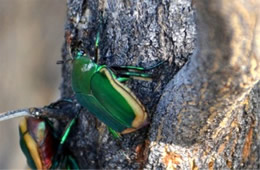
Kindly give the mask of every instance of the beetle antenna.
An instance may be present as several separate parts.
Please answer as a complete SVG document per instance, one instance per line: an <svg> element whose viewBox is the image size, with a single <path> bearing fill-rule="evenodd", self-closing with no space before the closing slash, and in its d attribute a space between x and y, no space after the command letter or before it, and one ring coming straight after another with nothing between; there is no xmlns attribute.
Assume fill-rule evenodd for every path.
<svg viewBox="0 0 260 170"><path fill-rule="evenodd" d="M9 112L0 113L0 121L2 121L14 118L26 116L33 116L32 112L31 114L31 109L18 109L20 110L7 111Z"/></svg>
<svg viewBox="0 0 260 170"><path fill-rule="evenodd" d="M72 53L71 50L72 52L71 47L71 39L70 38L72 37L69 37L67 41L67 46L66 44L67 51L69 55L70 58L65 60L66 61L62 60L59 60L55 63L58 64L66 64L66 63L71 61L72 63L73 61Z"/></svg>
<svg viewBox="0 0 260 170"><path fill-rule="evenodd" d="M72 62L74 60L71 58L67 59L65 61L63 60L59 60L55 63L58 64L64 64L68 62Z"/></svg>

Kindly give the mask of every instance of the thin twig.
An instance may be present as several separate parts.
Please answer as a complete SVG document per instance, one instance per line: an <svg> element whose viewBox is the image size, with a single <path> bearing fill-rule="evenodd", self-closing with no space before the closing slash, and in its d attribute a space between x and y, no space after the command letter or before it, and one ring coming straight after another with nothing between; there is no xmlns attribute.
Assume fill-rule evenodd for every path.
<svg viewBox="0 0 260 170"><path fill-rule="evenodd" d="M75 117L79 111L80 107L75 107L77 108L75 112L75 110L68 110L68 104L72 104L74 103L65 99L62 99L55 102L50 104L50 105L38 108L34 107L30 108L21 109L0 113L0 121L2 121L14 118L27 116L36 117L43 117L59 119L67 119L67 120L71 119Z"/></svg>
<svg viewBox="0 0 260 170"><path fill-rule="evenodd" d="M32 111L36 109L27 108L26 109L22 109L10 111L5 112L1 113L0 114L0 121L2 121L14 118L26 116L35 116L35 113L36 112Z"/></svg>

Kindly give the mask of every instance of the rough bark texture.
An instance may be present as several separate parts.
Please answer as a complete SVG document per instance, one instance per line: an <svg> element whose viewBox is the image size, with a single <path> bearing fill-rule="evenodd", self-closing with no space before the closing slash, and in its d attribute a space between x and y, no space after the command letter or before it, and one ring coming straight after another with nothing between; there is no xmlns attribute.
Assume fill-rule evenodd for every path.
<svg viewBox="0 0 260 170"><path fill-rule="evenodd" d="M66 42L63 49L63 59L69 59L69 49L84 48L90 55L94 55L94 47L97 31L101 25L101 36L100 49L101 63L109 66L114 65L131 65L149 67L161 61L169 60L160 67L153 70L154 78L152 82L146 82L139 80L132 80L126 83L147 108L150 119L150 125L134 133L123 135L121 139L117 140L112 137L103 124L85 110L81 111L77 124L74 128L69 140L69 146L81 168L88 168L152 169L169 168L185 169L210 168L260 168L259 116L260 84L256 84L259 79L260 71L259 61L260 57L259 47L260 25L257 21L257 6L259 6L256 1L214 1L198 0L192 5L189 0L179 0L173 1L167 0L157 1L143 0L145 1L126 0L122 1L110 0L91 1L87 0L68 0L68 18L66 26ZM68 62L63 68L63 82L61 86L62 98L73 98L74 94L71 88L71 66Z"/></svg>

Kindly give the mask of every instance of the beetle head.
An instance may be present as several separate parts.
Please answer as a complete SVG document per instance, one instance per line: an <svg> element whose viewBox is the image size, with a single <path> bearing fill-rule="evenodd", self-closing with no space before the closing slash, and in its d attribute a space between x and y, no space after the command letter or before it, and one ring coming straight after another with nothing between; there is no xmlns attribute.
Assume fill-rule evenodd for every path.
<svg viewBox="0 0 260 170"><path fill-rule="evenodd" d="M78 59L82 57L87 57L87 55L84 50L77 50L75 53L75 59Z"/></svg>

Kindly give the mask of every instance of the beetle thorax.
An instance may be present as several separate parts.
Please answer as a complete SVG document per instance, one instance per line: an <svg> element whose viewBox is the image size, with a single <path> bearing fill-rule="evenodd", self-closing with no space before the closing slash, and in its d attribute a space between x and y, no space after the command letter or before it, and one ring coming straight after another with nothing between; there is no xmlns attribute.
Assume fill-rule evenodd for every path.
<svg viewBox="0 0 260 170"><path fill-rule="evenodd" d="M91 62L87 64L83 64L82 68L81 66L81 71L84 72L86 72L90 70L90 69L95 65Z"/></svg>
<svg viewBox="0 0 260 170"><path fill-rule="evenodd" d="M77 59L74 64L74 68L77 67L75 68L80 69L80 72L88 72L96 70L97 64L93 62L90 58L86 57L82 57L82 58Z"/></svg>
<svg viewBox="0 0 260 170"><path fill-rule="evenodd" d="M90 84L92 76L94 75L97 70L98 66L97 64L93 62L90 58L86 57L82 57L77 59L73 61L72 79L72 87L75 92L82 93L86 93L90 91Z"/></svg>

